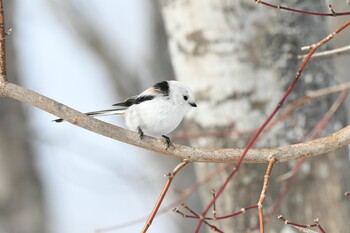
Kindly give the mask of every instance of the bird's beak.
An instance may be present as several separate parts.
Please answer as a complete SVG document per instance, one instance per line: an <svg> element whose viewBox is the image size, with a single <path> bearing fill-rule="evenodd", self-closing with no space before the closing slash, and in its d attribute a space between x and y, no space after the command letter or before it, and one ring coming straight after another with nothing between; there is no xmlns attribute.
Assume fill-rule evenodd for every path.
<svg viewBox="0 0 350 233"><path fill-rule="evenodd" d="M192 107L196 107L198 106L194 103L189 103Z"/></svg>

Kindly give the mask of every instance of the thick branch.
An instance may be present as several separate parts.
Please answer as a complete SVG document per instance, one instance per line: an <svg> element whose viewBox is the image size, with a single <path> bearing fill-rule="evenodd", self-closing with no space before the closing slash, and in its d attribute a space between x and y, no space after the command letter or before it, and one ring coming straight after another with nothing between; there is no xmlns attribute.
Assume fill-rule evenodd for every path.
<svg viewBox="0 0 350 233"><path fill-rule="evenodd" d="M87 116L79 112L42 95L14 84L0 81L0 95L9 97L23 102L41 109L73 124L101 135L111 138L152 151L180 159L189 159L190 162L205 162L226 163L237 162L244 149L233 148L227 149L201 148L194 148L182 145L174 144L166 151L162 140L146 136L141 141L137 133L119 127ZM272 157L276 158L277 162L282 162L320 155L337 149L350 144L350 126L348 126L326 137L314 140L309 142L269 149L251 149L244 159L244 163L268 163ZM60 127L53 123L52 127Z"/></svg>

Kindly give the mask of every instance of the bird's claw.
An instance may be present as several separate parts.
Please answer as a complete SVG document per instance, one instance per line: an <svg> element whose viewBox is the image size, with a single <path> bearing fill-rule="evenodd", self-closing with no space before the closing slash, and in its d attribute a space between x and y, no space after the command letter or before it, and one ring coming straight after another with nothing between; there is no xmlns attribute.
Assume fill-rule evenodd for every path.
<svg viewBox="0 0 350 233"><path fill-rule="evenodd" d="M141 128L138 127L139 138L142 140L144 136L144 134Z"/></svg>
<svg viewBox="0 0 350 233"><path fill-rule="evenodd" d="M170 138L164 135L161 136L165 139L166 149L166 150L170 147L171 143Z"/></svg>

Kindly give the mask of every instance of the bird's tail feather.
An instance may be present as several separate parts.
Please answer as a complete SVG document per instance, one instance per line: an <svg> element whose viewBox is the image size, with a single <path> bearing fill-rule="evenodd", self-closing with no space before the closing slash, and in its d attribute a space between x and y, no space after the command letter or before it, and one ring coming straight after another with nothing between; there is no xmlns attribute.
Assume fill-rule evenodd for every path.
<svg viewBox="0 0 350 233"><path fill-rule="evenodd" d="M96 116L101 116L116 115L120 115L124 113L125 113L126 109L127 108L124 108L120 109L113 109L97 111L85 113L86 115L95 117Z"/></svg>
<svg viewBox="0 0 350 233"><path fill-rule="evenodd" d="M105 110L90 112L85 113L86 115L94 117L104 116L113 115L120 115L126 112L126 108L121 108L123 109L113 109ZM61 118L53 120L53 122L55 122L59 123L65 121Z"/></svg>

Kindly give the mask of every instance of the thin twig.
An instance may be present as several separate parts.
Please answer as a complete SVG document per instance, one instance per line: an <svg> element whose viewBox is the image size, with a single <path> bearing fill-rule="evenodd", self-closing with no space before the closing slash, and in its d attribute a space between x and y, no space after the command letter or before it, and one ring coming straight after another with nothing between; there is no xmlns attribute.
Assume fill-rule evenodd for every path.
<svg viewBox="0 0 350 233"><path fill-rule="evenodd" d="M254 205L242 208L241 209L240 211L226 215L221 216L217 216L216 219L217 220L221 220L231 218L245 213L246 211L258 208L258 205L256 204ZM173 210L174 212L180 214L182 217L186 218L199 219L201 218L198 214L196 215L188 215L182 212L177 208L174 208ZM202 218L205 220L210 220L215 221L214 218L209 217Z"/></svg>
<svg viewBox="0 0 350 233"><path fill-rule="evenodd" d="M177 208L174 208L173 211L178 214L185 218L199 219L202 218L185 204L183 204L185 203L181 204L181 207L185 209L191 213L193 215L188 215L184 213ZM214 220L211 218L206 218L202 220L204 221L203 222L210 227L210 229L214 231L215 232L223 232L220 230L215 226L209 223L207 220Z"/></svg>
<svg viewBox="0 0 350 233"><path fill-rule="evenodd" d="M329 11L330 10L334 17L338 16L337 15L337 14L334 10L331 4L329 4L328 7Z"/></svg>
<svg viewBox="0 0 350 233"><path fill-rule="evenodd" d="M327 37L320 41L314 44L307 46L302 47L301 50L311 50L312 48L316 48L323 45L332 39L343 30L349 26L350 24L350 20L349 20L338 28L333 32L327 36Z"/></svg>
<svg viewBox="0 0 350 233"><path fill-rule="evenodd" d="M261 193L257 206L258 206L259 216L260 229L260 233L264 233L264 218L263 209L263 205L266 195L268 187L269 180L272 170L273 166L276 161L276 159L275 158L271 158L269 163L265 174L264 179L263 185Z"/></svg>
<svg viewBox="0 0 350 233"><path fill-rule="evenodd" d="M177 165L172 172L167 175L168 177L167 182L166 182L158 200L153 209L143 228L141 232L144 233L146 233L148 229L152 223L158 211L171 184L173 180L173 179L179 171L189 163L189 160L184 160L184 161Z"/></svg>
<svg viewBox="0 0 350 233"><path fill-rule="evenodd" d="M339 85L326 88L318 90L310 91L309 91L306 93L307 97L312 98L316 98L322 96L339 92L345 90L349 90L350 88L350 82L346 83L343 83Z"/></svg>
<svg viewBox="0 0 350 233"><path fill-rule="evenodd" d="M330 16L334 17L339 16L350 15L350 12L342 12L334 13L336 12L328 13L324 13L314 12L299 10L282 6L280 5L276 5L265 2L261 0L255 0L256 3L260 4L273 8L280 10L284 10L293 12L302 14L320 16Z"/></svg>
<svg viewBox="0 0 350 233"><path fill-rule="evenodd" d="M350 45L339 48L325 51L315 53L312 58L322 57L336 55L340 55L345 54L350 52ZM299 59L303 59L307 56L305 55L298 55L297 58Z"/></svg>
<svg viewBox="0 0 350 233"><path fill-rule="evenodd" d="M203 217L200 216L185 204L183 203L181 206L192 214L195 218L199 219ZM211 224L207 221L205 220L207 219L203 219L203 222L210 227L211 230L215 232L219 232L223 233L223 231L222 231L215 226Z"/></svg>
<svg viewBox="0 0 350 233"><path fill-rule="evenodd" d="M284 224L307 229L312 228L317 228L319 229L321 233L326 233L325 231L320 224L318 218L314 219L314 224L307 224L309 225L295 223L285 219L283 216L284 215L280 215L278 216L277 217L277 218L285 222L284 223Z"/></svg>

